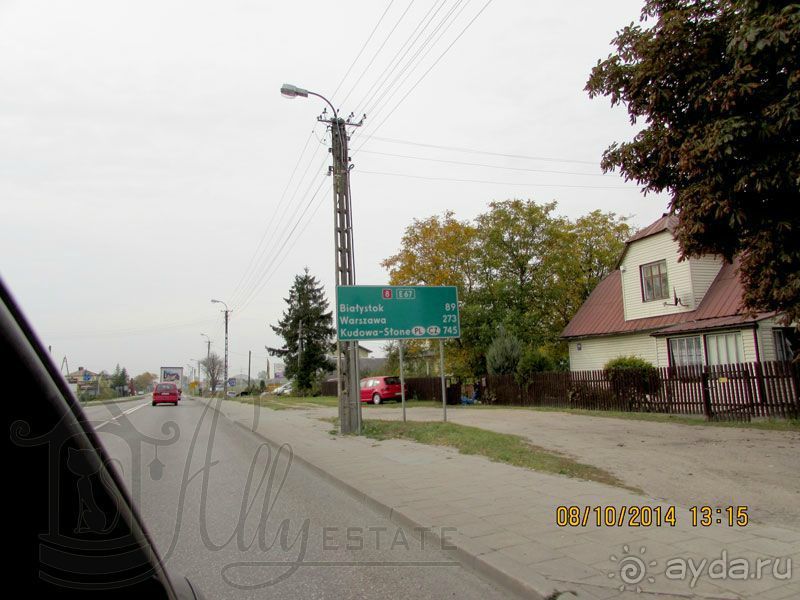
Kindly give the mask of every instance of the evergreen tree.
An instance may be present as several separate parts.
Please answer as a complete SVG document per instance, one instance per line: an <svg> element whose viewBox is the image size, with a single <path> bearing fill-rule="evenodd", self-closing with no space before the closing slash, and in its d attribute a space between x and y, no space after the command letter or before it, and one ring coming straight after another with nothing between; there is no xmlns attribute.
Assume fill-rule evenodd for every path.
<svg viewBox="0 0 800 600"><path fill-rule="evenodd" d="M331 313L321 285L315 277L311 276L306 267L304 274L296 276L288 298L284 298L288 306L277 326L271 326L274 332L283 338L285 342L283 348L268 348L271 355L281 357L285 364L285 372L287 377L295 381L295 389L302 391L309 391L320 374L331 370L336 366L328 357L333 348L332 338L335 332Z"/></svg>
<svg viewBox="0 0 800 600"><path fill-rule="evenodd" d="M496 336L487 350L486 357L488 370L490 374L510 374L516 371L522 355L523 348L521 342L513 333L509 333L504 326L501 325Z"/></svg>

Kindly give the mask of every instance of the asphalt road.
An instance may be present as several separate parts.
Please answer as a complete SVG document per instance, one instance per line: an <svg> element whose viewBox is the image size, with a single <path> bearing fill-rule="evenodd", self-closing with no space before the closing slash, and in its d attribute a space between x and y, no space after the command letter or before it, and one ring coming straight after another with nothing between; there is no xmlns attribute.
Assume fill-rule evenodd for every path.
<svg viewBox="0 0 800 600"><path fill-rule="evenodd" d="M121 403L91 406L86 409L103 442L120 469L150 533L171 572L184 574L208 599L215 598L466 598L485 599L509 597L509 593L460 565L429 536L401 528L367 508L290 457L288 450L278 454L253 434L233 424L196 401L185 399L177 406L151 406L147 398Z"/></svg>

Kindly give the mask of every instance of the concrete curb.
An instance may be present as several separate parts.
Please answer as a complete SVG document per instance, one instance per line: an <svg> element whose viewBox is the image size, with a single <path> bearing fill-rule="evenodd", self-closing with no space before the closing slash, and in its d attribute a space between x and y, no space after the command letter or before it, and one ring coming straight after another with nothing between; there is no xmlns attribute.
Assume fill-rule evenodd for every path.
<svg viewBox="0 0 800 600"><path fill-rule="evenodd" d="M554 589L553 584L541 576L528 574L528 579L536 578L539 589L532 586L526 581L487 561L477 554L469 551L467 547L468 539L454 540L448 538L448 542L455 545L454 549L444 548L444 550L464 565L478 572L494 583L519 596L539 600L546 600L553 597ZM431 539L443 546L441 537L425 525L394 507L367 494L298 454L292 449L293 458L330 483L358 501L399 526L406 528L412 531L416 528L424 528ZM252 429L242 422L229 418L223 411L218 411L222 416L245 431L255 435L277 450L282 445ZM203 401L216 399L193 397L193 399ZM211 409L218 410L212 404Z"/></svg>

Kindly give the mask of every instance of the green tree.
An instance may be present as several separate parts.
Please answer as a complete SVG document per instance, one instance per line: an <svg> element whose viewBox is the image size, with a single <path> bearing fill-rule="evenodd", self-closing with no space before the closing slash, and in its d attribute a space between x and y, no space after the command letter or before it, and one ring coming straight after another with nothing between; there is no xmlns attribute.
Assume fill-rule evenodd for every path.
<svg viewBox="0 0 800 600"><path fill-rule="evenodd" d="M137 391L143 391L145 392L150 391L154 381L158 379L157 375L149 372L145 372L138 375L133 378L134 384Z"/></svg>
<svg viewBox="0 0 800 600"><path fill-rule="evenodd" d="M547 335L543 328L540 309L543 305L543 284L547 278L546 257L549 252L554 231L554 221L551 214L556 206L554 202L540 205L534 202L515 199L499 202L491 202L489 211L480 215L476 219L480 240L480 252L481 302L483 306L494 308L493 321L513 325L513 331L525 339L539 340Z"/></svg>
<svg viewBox="0 0 800 600"><path fill-rule="evenodd" d="M470 292L477 284L476 262L477 256L477 229L467 222L455 220L453 211L447 211L441 217L435 216L420 220L416 218L406 229L401 242L401 247L398 253L384 260L381 265L389 271L390 285L448 285L457 286L460 295Z"/></svg>
<svg viewBox="0 0 800 600"><path fill-rule="evenodd" d="M600 281L612 271L624 248L625 242L632 233L626 219L612 212L606 213L596 210L573 221L560 220L551 227L552 233L548 240L548 252L545 258L546 281L542 290L547 308L540 317L548 321L548 332L561 332ZM549 335L547 341L554 343L558 340Z"/></svg>
<svg viewBox="0 0 800 600"><path fill-rule="evenodd" d="M508 332L503 326L500 326L496 336L489 347L486 354L486 360L489 374L508 374L515 373L522 355L523 348L521 343L517 337L512 333Z"/></svg>
<svg viewBox="0 0 800 600"><path fill-rule="evenodd" d="M613 143L605 152L602 164L605 170L619 168L626 178L636 180L648 192L668 192L679 221L676 233L685 257L714 253L729 259L740 256L745 305L753 311L770 310L785 311L787 321L800 320L800 211L796 208L800 191L800 4L759 0L648 0L643 7L640 25L632 24L619 31L613 41L617 52L595 66L585 88L590 96L609 95L612 105L624 103L633 123L643 119L647 124L627 143Z"/></svg>
<svg viewBox="0 0 800 600"><path fill-rule="evenodd" d="M119 364L117 364L114 372L111 376L109 382L110 387L117 393L121 394L125 394L128 387L128 381L129 379L126 368L121 368Z"/></svg>
<svg viewBox="0 0 800 600"><path fill-rule="evenodd" d="M286 377L295 380L295 388L297 392L311 391L320 375L335 368L335 364L328 358L334 347L332 342L335 332L331 313L321 285L305 268L304 274L296 276L288 298L284 299L288 306L277 325L272 327L273 331L284 339L284 346L280 348L268 348L271 355L280 357L284 360Z"/></svg>

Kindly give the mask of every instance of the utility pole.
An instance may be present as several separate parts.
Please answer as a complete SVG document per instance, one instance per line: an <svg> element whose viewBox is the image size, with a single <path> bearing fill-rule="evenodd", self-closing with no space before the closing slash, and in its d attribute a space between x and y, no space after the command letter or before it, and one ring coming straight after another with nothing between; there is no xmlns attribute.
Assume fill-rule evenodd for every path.
<svg viewBox="0 0 800 600"><path fill-rule="evenodd" d="M303 336L302 338L303 333L302 329L303 327L303 323L301 319L298 324L298 372L301 364L302 357L303 345Z"/></svg>
<svg viewBox="0 0 800 600"><path fill-rule="evenodd" d="M206 337L207 341L207 358L211 357L210 356L210 348L211 342L210 337L203 333L202 333L199 335Z"/></svg>
<svg viewBox="0 0 800 600"><path fill-rule="evenodd" d="M334 105L325 97L317 93L285 83L281 88L281 95L290 98L314 96L326 102L333 112L332 117L327 116L327 107L317 121L327 123L331 132L331 151L333 164L329 171L333 178L335 260L336 286L355 286L354 248L353 242L352 209L350 195L350 162L348 150L347 126L358 127L363 123L363 118L358 122L351 121L353 113L346 120L340 118ZM358 342L337 342L337 355L339 390L339 418L341 433L361 433L361 411L358 356Z"/></svg>
<svg viewBox="0 0 800 600"><path fill-rule="evenodd" d="M220 300L211 299L211 303L222 303L225 307L224 311L225 334L224 366L223 398L223 399L227 399L228 373L228 326L230 309L228 308L226 303Z"/></svg>
<svg viewBox="0 0 800 600"><path fill-rule="evenodd" d="M251 350L248 350L248 389L250 388L251 380Z"/></svg>
<svg viewBox="0 0 800 600"><path fill-rule="evenodd" d="M333 178L334 212L334 232L336 248L336 286L355 285L355 275L351 203L349 174L350 170L346 125L352 125L334 114L333 118L327 121L331 130L333 166L331 170ZM341 366L342 391L339 400L341 433L361 433L361 412L358 355L358 341L354 342L344 342L344 361L342 355L341 344L337 343L337 359Z"/></svg>
<svg viewBox="0 0 800 600"><path fill-rule="evenodd" d="M225 327L225 340L224 363L224 374L223 397L225 399L227 399L228 374L228 331L229 311L226 306L224 313Z"/></svg>

